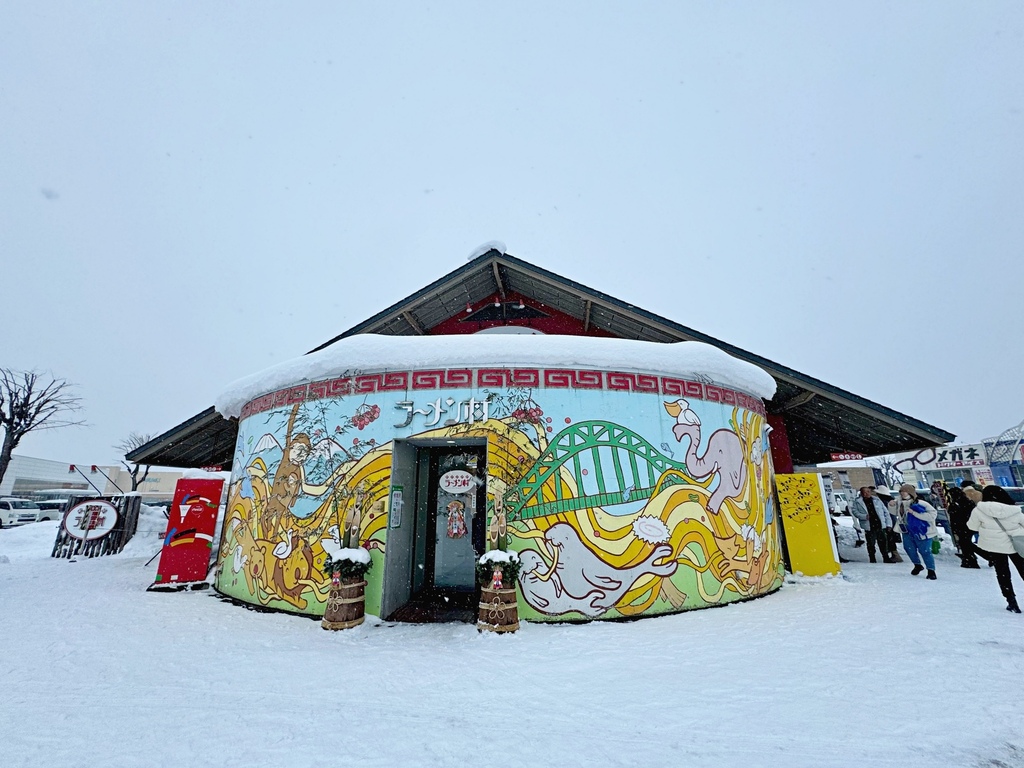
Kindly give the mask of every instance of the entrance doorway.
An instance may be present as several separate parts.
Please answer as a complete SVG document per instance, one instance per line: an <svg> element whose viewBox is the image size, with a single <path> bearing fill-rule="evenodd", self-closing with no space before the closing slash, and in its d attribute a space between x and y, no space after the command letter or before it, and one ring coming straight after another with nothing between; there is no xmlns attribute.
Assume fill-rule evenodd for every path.
<svg viewBox="0 0 1024 768"><path fill-rule="evenodd" d="M476 616L475 565L485 546L486 506L486 440L476 439L465 441L396 441L393 457L390 518L386 554L382 615L389 620L413 622L474 621ZM396 490L399 508L396 515Z"/></svg>

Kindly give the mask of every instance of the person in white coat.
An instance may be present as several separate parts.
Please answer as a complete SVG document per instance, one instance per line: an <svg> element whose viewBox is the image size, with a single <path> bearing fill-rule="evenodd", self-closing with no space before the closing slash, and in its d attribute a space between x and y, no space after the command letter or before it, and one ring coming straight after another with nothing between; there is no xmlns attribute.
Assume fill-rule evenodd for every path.
<svg viewBox="0 0 1024 768"><path fill-rule="evenodd" d="M1004 489L991 484L983 489L981 501L977 503L967 523L970 529L978 532L977 548L983 551L995 568L998 584L1007 604L1006 611L1021 614L1013 588L1009 563L1012 562L1024 580L1024 558L1016 551L1012 537L1024 537L1024 514Z"/></svg>

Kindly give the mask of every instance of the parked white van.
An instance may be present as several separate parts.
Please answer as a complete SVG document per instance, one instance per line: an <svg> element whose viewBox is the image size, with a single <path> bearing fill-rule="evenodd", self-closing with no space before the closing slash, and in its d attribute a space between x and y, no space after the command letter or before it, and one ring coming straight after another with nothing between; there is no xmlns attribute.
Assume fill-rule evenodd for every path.
<svg viewBox="0 0 1024 768"><path fill-rule="evenodd" d="M55 500L47 500L35 502L40 510L37 519L38 521L61 520L63 516L63 511L68 502L68 499L59 499Z"/></svg>
<svg viewBox="0 0 1024 768"><path fill-rule="evenodd" d="M0 499L0 528L9 527L35 522L39 519L40 508L33 502L23 499L7 497Z"/></svg>
<svg viewBox="0 0 1024 768"><path fill-rule="evenodd" d="M835 514L840 515L850 515L850 501L847 499L845 490L837 490L832 493Z"/></svg>

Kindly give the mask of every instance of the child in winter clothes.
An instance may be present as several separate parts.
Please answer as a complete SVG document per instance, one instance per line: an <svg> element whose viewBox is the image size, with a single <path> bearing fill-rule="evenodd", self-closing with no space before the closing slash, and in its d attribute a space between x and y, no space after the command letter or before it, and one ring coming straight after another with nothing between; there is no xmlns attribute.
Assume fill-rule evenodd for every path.
<svg viewBox="0 0 1024 768"><path fill-rule="evenodd" d="M1024 536L1024 515L1004 489L998 486L986 486L982 493L982 499L975 507L967 523L968 527L979 534L977 547L984 552L994 566L1001 591L1007 602L1007 610L1014 613L1021 613L1015 597L1009 565L1011 560L1019 573L1024 579L1024 557L1017 553L1011 536Z"/></svg>
<svg viewBox="0 0 1024 768"><path fill-rule="evenodd" d="M900 500L891 502L890 511L896 516L902 536L904 549L914 565L910 575L917 575L927 567L927 579L936 580L935 563L931 548L931 539L937 536L936 520L937 516L936 510L928 503L918 499L915 487L909 484L903 484L899 490ZM927 523L924 534L912 534L908 526L908 515Z"/></svg>

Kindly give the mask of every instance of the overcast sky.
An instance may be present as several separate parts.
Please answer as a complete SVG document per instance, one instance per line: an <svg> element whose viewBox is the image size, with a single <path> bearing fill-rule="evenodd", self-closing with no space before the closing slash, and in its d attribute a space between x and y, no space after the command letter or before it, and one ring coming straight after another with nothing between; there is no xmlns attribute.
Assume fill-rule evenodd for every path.
<svg viewBox="0 0 1024 768"><path fill-rule="evenodd" d="M1024 419L1024 214L1024 6L1019 2L665 3L64 3L6 0L0 12L0 366L48 371L77 383L89 426L30 434L19 454L82 463L112 463L115 443L132 431L160 433L204 409L233 380L304 352L451 271L483 241L503 240L510 254L950 431L967 441L994 435Z"/></svg>

